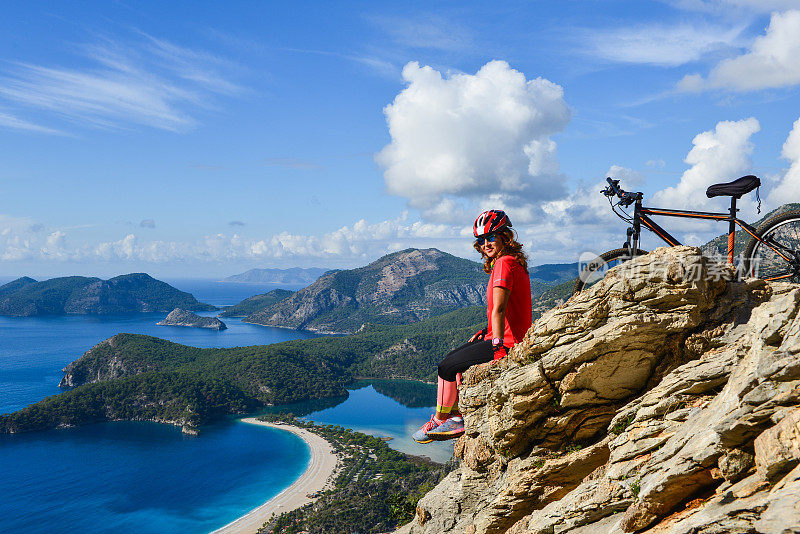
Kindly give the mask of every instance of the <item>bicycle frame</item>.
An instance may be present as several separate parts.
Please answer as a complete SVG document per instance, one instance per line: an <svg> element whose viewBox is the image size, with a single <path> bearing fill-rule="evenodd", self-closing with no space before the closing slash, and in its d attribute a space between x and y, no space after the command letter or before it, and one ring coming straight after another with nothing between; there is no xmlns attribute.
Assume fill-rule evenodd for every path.
<svg viewBox="0 0 800 534"><path fill-rule="evenodd" d="M636 200L634 209L633 226L628 229L628 238L625 246L630 250L638 250L641 225L649 229L670 246L682 245L679 241L649 217L649 215L686 218L692 218L722 221L727 221L729 224L727 254L727 264L734 265L734 239L737 225L754 238L791 263L796 261L792 252L778 243L765 241L758 237L756 229L737 217L736 197L731 197L731 205L729 213L709 212L656 208L643 206L640 198ZM792 273L765 279L774 280L791 277Z"/></svg>

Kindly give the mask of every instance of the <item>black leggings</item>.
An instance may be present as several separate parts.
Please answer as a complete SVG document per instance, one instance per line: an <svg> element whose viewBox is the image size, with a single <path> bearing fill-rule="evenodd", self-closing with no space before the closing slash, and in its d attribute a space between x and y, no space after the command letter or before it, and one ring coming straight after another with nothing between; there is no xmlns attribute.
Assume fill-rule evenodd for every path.
<svg viewBox="0 0 800 534"><path fill-rule="evenodd" d="M488 362L494 360L494 351L491 341L477 341L469 342L451 351L441 362L438 367L438 376L443 379L450 382L455 382L457 373L462 373L470 367L474 365Z"/></svg>

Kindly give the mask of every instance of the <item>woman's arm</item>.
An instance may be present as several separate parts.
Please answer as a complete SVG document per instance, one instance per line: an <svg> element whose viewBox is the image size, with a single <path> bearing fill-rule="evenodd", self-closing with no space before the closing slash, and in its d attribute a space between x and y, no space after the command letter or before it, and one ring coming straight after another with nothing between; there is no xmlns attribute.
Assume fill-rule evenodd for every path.
<svg viewBox="0 0 800 534"><path fill-rule="evenodd" d="M491 322L493 337L502 339L504 337L505 327L505 313L510 293L509 289L502 287L493 287L493 307L491 311Z"/></svg>
<svg viewBox="0 0 800 534"><path fill-rule="evenodd" d="M491 321L493 336L500 337L504 335L505 329L505 313L510 293L508 289L501 287L493 287L493 307L491 311ZM489 367L498 361L498 358L491 361L478 365L479 368Z"/></svg>

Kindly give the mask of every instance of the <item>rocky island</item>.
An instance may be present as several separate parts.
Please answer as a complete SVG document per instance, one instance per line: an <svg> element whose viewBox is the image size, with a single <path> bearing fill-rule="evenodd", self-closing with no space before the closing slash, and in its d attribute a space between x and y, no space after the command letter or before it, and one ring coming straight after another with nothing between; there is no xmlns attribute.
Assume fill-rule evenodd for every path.
<svg viewBox="0 0 800 534"><path fill-rule="evenodd" d="M169 313L165 319L157 323L157 325L166 326L176 326L191 327L221 330L227 329L226 324L216 317L202 317L189 311L180 308L176 308Z"/></svg>

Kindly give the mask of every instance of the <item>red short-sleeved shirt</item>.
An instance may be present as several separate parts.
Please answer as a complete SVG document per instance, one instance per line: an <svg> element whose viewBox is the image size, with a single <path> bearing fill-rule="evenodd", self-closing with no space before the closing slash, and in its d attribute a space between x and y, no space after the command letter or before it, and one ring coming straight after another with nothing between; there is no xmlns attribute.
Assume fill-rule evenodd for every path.
<svg viewBox="0 0 800 534"><path fill-rule="evenodd" d="M503 336L505 346L510 347L521 341L525 334L532 324L532 306L529 275L516 260L513 256L505 255L495 260L490 276L487 293L488 308L487 312L488 324L488 333L485 339L492 339L499 336L492 333L491 315L493 307L493 287L501 287L508 289L510 293L505 314L505 330Z"/></svg>

